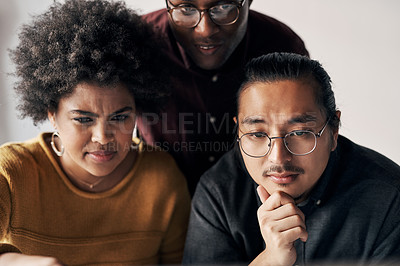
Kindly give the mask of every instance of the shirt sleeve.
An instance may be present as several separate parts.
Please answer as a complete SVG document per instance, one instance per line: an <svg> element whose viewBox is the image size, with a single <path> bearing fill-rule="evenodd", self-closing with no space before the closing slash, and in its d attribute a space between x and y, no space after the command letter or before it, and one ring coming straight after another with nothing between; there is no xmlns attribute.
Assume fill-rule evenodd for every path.
<svg viewBox="0 0 400 266"><path fill-rule="evenodd" d="M21 252L17 248L11 245L6 243L7 239L7 233L8 233L11 214L11 197L10 188L9 184L4 176L0 174L0 233L1 237L0 244L0 254L11 252Z"/></svg>
<svg viewBox="0 0 400 266"><path fill-rule="evenodd" d="M180 264L182 260L183 251L186 235L187 230L190 211L190 196L187 187L186 183L182 174L178 170L176 175L179 175L178 181L179 180L183 181L173 185L175 188L175 194L172 198L173 213L166 233L161 247L161 264Z"/></svg>
<svg viewBox="0 0 400 266"><path fill-rule="evenodd" d="M183 260L183 264L198 264L233 263L242 262L245 260L240 249L236 245L229 228L227 218L225 215L223 203L221 195L213 184L207 184L203 177L198 184L194 197L192 201L192 206L189 224L188 233L186 240Z"/></svg>
<svg viewBox="0 0 400 266"><path fill-rule="evenodd" d="M391 201L390 207L388 208L384 222L381 227L378 236L371 258L372 261L380 263L387 263L393 261L400 262L400 194L398 191L395 196L390 195L390 193L387 193L386 200Z"/></svg>

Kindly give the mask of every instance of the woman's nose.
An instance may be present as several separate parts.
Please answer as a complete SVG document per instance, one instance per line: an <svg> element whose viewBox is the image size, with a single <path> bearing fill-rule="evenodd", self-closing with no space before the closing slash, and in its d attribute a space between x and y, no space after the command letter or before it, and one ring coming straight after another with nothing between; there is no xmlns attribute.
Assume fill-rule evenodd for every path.
<svg viewBox="0 0 400 266"><path fill-rule="evenodd" d="M108 126L106 124L100 123L93 128L92 137L92 142L96 142L102 145L104 145L114 141L114 133L112 129Z"/></svg>

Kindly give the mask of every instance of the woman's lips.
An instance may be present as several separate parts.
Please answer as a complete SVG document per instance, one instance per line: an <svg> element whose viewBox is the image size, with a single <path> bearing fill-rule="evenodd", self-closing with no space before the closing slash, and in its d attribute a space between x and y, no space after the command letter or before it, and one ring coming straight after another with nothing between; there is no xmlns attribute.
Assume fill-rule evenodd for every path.
<svg viewBox="0 0 400 266"><path fill-rule="evenodd" d="M273 182L277 184L289 184L294 182L298 176L300 174L269 174L267 177Z"/></svg>
<svg viewBox="0 0 400 266"><path fill-rule="evenodd" d="M102 163L107 162L112 160L116 153L117 152L109 151L95 151L93 152L89 152L88 154L91 159L97 162Z"/></svg>

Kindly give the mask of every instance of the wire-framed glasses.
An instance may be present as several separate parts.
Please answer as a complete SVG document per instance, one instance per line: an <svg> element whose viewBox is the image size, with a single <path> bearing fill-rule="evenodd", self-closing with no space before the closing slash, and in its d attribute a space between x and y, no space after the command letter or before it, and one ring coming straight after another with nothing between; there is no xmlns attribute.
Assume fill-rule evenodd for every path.
<svg viewBox="0 0 400 266"><path fill-rule="evenodd" d="M245 154L252 157L259 158L264 156L268 154L271 148L271 143L273 139L283 139L284 144L286 148L291 154L296 155L306 155L311 153L315 150L317 143L317 138L321 137L330 119L328 119L322 129L318 133L308 130L297 130L289 132L285 136L281 137L269 137L267 133L263 132L252 132L244 134L239 138L237 140L241 148Z"/></svg>
<svg viewBox="0 0 400 266"><path fill-rule="evenodd" d="M192 28L197 26L203 16L204 12L208 12L209 16L214 23L218 25L229 25L235 23L239 17L240 7L241 9L246 1L245 0L240 3L234 2L230 2L218 4L211 7L207 9L199 9L189 4L182 4L175 6L168 0L166 0L167 10L171 16L172 20L177 26L181 26L187 28Z"/></svg>

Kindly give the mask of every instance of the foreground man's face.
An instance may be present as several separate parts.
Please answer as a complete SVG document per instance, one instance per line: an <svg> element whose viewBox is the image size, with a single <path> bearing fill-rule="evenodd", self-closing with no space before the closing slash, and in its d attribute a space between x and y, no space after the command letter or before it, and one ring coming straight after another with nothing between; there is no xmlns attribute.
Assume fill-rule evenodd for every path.
<svg viewBox="0 0 400 266"><path fill-rule="evenodd" d="M253 132L265 132L271 137L283 136L287 133L296 130L310 130L316 133L322 129L327 120L326 115L322 113L320 107L316 104L314 90L309 82L301 81L290 81L286 80L269 83L252 83L242 93L239 100L239 112L237 120L239 128L239 137L246 133ZM287 150L282 139L273 139L271 143L271 149L264 157L258 158L251 157L241 151L247 170L256 183L263 186L270 195L278 190L285 192L300 202L307 198L309 193L321 176L327 165L331 151L336 148L338 132L333 133L329 125L317 140L317 146L311 154L299 156L294 155Z"/></svg>

